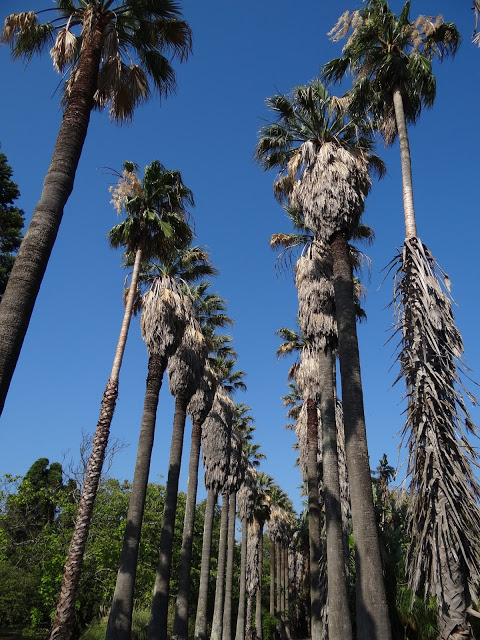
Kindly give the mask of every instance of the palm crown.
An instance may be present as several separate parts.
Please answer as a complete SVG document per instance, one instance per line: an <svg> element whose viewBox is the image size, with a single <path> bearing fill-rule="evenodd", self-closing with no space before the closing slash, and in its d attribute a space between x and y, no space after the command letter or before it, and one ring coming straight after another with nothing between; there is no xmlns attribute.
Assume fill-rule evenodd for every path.
<svg viewBox="0 0 480 640"><path fill-rule="evenodd" d="M180 7L172 0L56 0L56 7L36 13L32 11L8 15L2 34L2 41L11 44L14 58L23 57L28 60L35 54L41 53L49 47L54 66L59 72L67 75L64 98L67 102L76 77L76 69L85 45L94 43L100 51L100 62L96 92L94 96L95 107L100 108L110 105L110 116L116 120L130 120L136 106L150 96L153 90L164 96L175 88L175 74L165 53L168 49L174 58L186 59L191 49L191 32L187 23L181 19ZM38 20L39 13L54 12L54 17L43 23Z"/></svg>
<svg viewBox="0 0 480 640"><path fill-rule="evenodd" d="M307 86L297 86L290 96L276 95L266 100L267 104L276 116L276 122L265 125L259 133L260 138L256 149L256 157L264 169L279 168L281 173L274 186L275 196L282 201L288 199L291 205L301 209L305 220L305 226L311 228L322 242L328 242L334 233L341 230L351 234L357 225L371 184L369 172L372 168L381 174L385 171L382 161L372 153L372 132L366 120L353 120L348 117L341 100L331 95L319 80L314 80Z"/></svg>
<svg viewBox="0 0 480 640"><path fill-rule="evenodd" d="M406 2L399 16L391 12L387 0L369 0L363 10L344 13L330 33L333 40L339 40L351 33L343 49L343 57L332 60L323 67L323 77L329 80L340 81L350 70L354 80L354 87L349 93L351 100L350 109L353 114L361 114L369 109L387 144L391 144L397 135L393 103L393 91L400 90L403 99L406 123L415 123L423 107L432 107L436 93L436 81L431 69L433 57L443 58L455 54L460 43L460 34L453 23L444 22L441 16L433 17L421 15L412 23L409 16L410 2Z"/></svg>

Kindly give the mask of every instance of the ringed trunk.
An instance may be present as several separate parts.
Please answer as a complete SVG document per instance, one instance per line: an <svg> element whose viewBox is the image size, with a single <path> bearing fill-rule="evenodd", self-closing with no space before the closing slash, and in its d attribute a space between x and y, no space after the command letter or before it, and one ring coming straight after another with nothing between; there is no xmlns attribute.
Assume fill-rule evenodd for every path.
<svg viewBox="0 0 480 640"><path fill-rule="evenodd" d="M206 640L207 636L207 614L208 586L212 538L214 514L216 502L216 494L212 489L208 489L207 500L205 514L202 550L202 555L200 575L200 580L194 636L195 640Z"/></svg>
<svg viewBox="0 0 480 640"><path fill-rule="evenodd" d="M406 238L416 237L417 233L416 226L413 197L412 173L409 141L403 104L403 100L400 89L396 88L393 92L393 100L397 129L399 137L401 160L402 180L405 226Z"/></svg>
<svg viewBox="0 0 480 640"><path fill-rule="evenodd" d="M77 75L62 120L49 167L44 182L41 197L34 210L31 221L23 239L5 290L0 308L0 416L28 327L35 303L63 215L64 207L72 191L77 167L87 133L91 112L93 108L101 55L102 33L98 30L88 43L83 46L77 68ZM62 602L62 611L57 611L52 632L56 638L63 635L59 628L70 625L68 620L73 613L66 613L71 607ZM66 591L62 586L62 599Z"/></svg>
<svg viewBox="0 0 480 640"><path fill-rule="evenodd" d="M229 501L229 495L226 493L222 493L222 504L220 532L219 548L217 570L217 575L214 610L211 634L211 640L221 640L222 636L222 627L224 599L225 577L226 553L228 525Z"/></svg>
<svg viewBox="0 0 480 640"><path fill-rule="evenodd" d="M222 640L231 640L232 630L232 605L233 583L234 560L235 542L236 499L236 493L230 494L229 507L228 530L227 536L228 538L227 551L226 572L225 593L222 634Z"/></svg>
<svg viewBox="0 0 480 640"><path fill-rule="evenodd" d="M328 591L328 625L330 637L346 640L351 640L352 632L348 602L347 587L345 571L345 558L343 544L343 529L340 492L334 388L333 381L333 355L330 346L319 353L320 374L321 378L320 385L322 390L320 407L321 411L323 442L323 476L326 534L327 571Z"/></svg>
<svg viewBox="0 0 480 640"><path fill-rule="evenodd" d="M307 408L307 464L308 506L309 547L310 569L311 629L311 640L320 640L322 636L322 608L320 586L320 556L321 552L320 543L320 525L319 492L318 487L319 483L317 458L318 444L318 416L316 403L313 398L308 398L306 402Z"/></svg>
<svg viewBox="0 0 480 640"><path fill-rule="evenodd" d="M163 520L160 542L160 550L148 631L148 640L167 640L167 624L169 589L173 543L179 479L183 447L184 431L186 419L186 411L189 398L180 394L175 399L175 408L168 474L167 479Z"/></svg>
<svg viewBox="0 0 480 640"><path fill-rule="evenodd" d="M390 624L381 563L378 534L374 510L366 432L358 345L354 304L352 267L350 260L347 240L343 234L337 234L331 242L335 299L338 333L340 367L345 430L347 465L350 484L356 572L357 634L358 640L389 640L391 636Z"/></svg>
<svg viewBox="0 0 480 640"><path fill-rule="evenodd" d="M262 584L263 562L263 524L261 524L259 536L258 559L259 585L256 594L255 621L256 636L257 640L263 640L262 623Z"/></svg>
<svg viewBox="0 0 480 640"><path fill-rule="evenodd" d="M240 576L239 598L237 618L236 631L235 640L245 640L245 607L246 585L246 558L248 534L247 519L245 516L242 521L241 559Z"/></svg>
<svg viewBox="0 0 480 640"><path fill-rule="evenodd" d="M106 634L106 640L129 640L131 635L131 629L134 601L134 593L142 524L147 490L156 421L156 416L160 391L166 366L166 359L153 353L149 358L144 405L133 481L129 504L121 558Z"/></svg>
<svg viewBox="0 0 480 640"><path fill-rule="evenodd" d="M274 537L270 537L270 608L269 612L273 617L275 614L275 542L273 538Z"/></svg>
<svg viewBox="0 0 480 640"><path fill-rule="evenodd" d="M191 448L190 453L189 470L182 545L180 561L179 584L176 602L175 616L173 634L178 640L187 640L188 634L188 601L190 585L190 573L191 567L196 500L198 483L198 473L201 443L201 437L202 425L195 420L192 427Z"/></svg>

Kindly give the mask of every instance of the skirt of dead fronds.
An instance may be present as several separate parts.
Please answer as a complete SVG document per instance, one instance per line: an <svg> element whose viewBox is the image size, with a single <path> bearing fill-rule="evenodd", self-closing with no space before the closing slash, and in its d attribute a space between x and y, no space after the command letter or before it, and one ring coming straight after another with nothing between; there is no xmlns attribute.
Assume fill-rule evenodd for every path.
<svg viewBox="0 0 480 640"><path fill-rule="evenodd" d="M466 439L467 433L476 434L477 429L470 418L463 394L475 403L475 399L465 388L460 377L467 370L462 363L463 345L460 333L455 324L449 292L450 284L447 276L438 266L427 247L416 237L407 240L391 266L395 269L394 306L396 318L396 335L400 336L399 349L400 377L405 380L407 405L403 437L407 441L409 452L410 499L408 510L408 520L412 543L406 560L410 586L414 593L423 585L425 596L435 595L440 610L450 610L452 614L456 607L450 598L456 589L470 588L472 597L480 576L480 558L479 547L480 513L477 502L480 492L471 465L477 466L475 451Z"/></svg>

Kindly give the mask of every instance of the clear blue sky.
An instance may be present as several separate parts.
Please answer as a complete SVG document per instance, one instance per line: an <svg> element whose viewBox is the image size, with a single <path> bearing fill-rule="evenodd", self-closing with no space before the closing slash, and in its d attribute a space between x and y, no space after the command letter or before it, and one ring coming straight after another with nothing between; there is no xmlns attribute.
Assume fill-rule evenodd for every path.
<svg viewBox="0 0 480 640"><path fill-rule="evenodd" d="M57 461L77 456L82 431L93 432L105 383L108 377L123 312L121 254L108 248L106 233L117 221L107 189L113 180L105 166L120 169L124 160L132 160L143 166L158 158L167 168L179 169L197 199L194 214L198 243L207 245L221 274L212 287L228 300L239 367L247 372L248 391L236 397L251 406L257 429L255 436L267 458L261 468L275 477L300 509L299 472L294 466L293 434L284 431L285 413L280 398L285 392L289 362L275 359L279 341L273 333L281 326L295 326L296 296L291 275L278 275L268 241L273 232L289 230L283 211L272 197L273 174L264 174L252 161L257 132L268 114L263 100L270 95L310 81L324 62L339 54L341 46L330 43L326 34L343 11L360 3L277 0L203 0L187 0L181 4L194 33L194 54L186 64L176 64L178 93L160 104L156 99L138 110L131 125L119 127L109 122L107 114L93 113L75 184L37 302L1 420L0 473L24 474L38 456ZM478 206L480 50L469 42L475 19L469 0L412 1L412 15L440 13L458 25L465 41L455 60L435 64L438 88L436 104L411 131L414 188L419 234L453 281L456 320L465 340L467 362L476 373L480 368L480 348L476 328L479 316ZM364 221L376 230L375 244L364 249L371 259L371 276L365 271L367 321L359 331L371 467L375 467L385 451L393 465L397 462L398 433L403 424L402 383L391 389L396 373L393 341L385 346L393 320L388 305L392 292L392 279L381 272L403 241L402 197L398 146L385 150L381 144L377 149L387 164L388 174L369 195ZM57 87L59 80L47 55L30 63L11 62L9 48L0 47L1 106L0 140L21 191L20 204L28 219L39 196L61 119ZM120 393L111 434L131 444L118 455L111 473L117 478L132 478L145 384L147 356L136 319L131 328L120 381ZM166 381L160 399L151 478L166 475L172 422L172 404ZM2 0L2 14L47 7L50 0ZM189 446L188 423L181 488L185 488ZM480 412L475 408L473 418L480 423ZM394 1L390 5L398 11L402 3Z"/></svg>

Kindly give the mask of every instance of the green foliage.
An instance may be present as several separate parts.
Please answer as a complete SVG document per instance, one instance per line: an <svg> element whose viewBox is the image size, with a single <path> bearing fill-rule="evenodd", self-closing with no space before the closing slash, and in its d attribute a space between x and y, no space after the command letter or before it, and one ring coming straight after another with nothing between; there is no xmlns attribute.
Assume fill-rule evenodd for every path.
<svg viewBox="0 0 480 640"><path fill-rule="evenodd" d="M272 615L267 611L263 609L262 616L262 622L263 640L273 640L278 622L277 616Z"/></svg>
<svg viewBox="0 0 480 640"><path fill-rule="evenodd" d="M12 268L16 253L20 245L22 237L21 232L24 224L23 211L13 205L20 195L18 187L11 179L13 172L7 161L6 155L0 152L0 301L3 294Z"/></svg>
<svg viewBox="0 0 480 640"><path fill-rule="evenodd" d="M62 572L73 530L79 492L75 482L63 480L61 465L42 458L35 462L23 478L4 475L0 482L0 626L35 631L49 628L60 588ZM131 487L130 482L107 479L100 483L83 563L77 598L76 619L76 634L87 627L83 640L104 639L106 622L103 618L111 605L123 540L126 517ZM135 592L134 639L139 640L145 638L159 549L165 490L163 485L152 483L148 485ZM194 620L198 591L205 502L197 505L195 524L191 594L191 616ZM175 529L171 594L176 595L186 495L180 492ZM217 512L214 528L213 559L217 554L219 517Z"/></svg>

